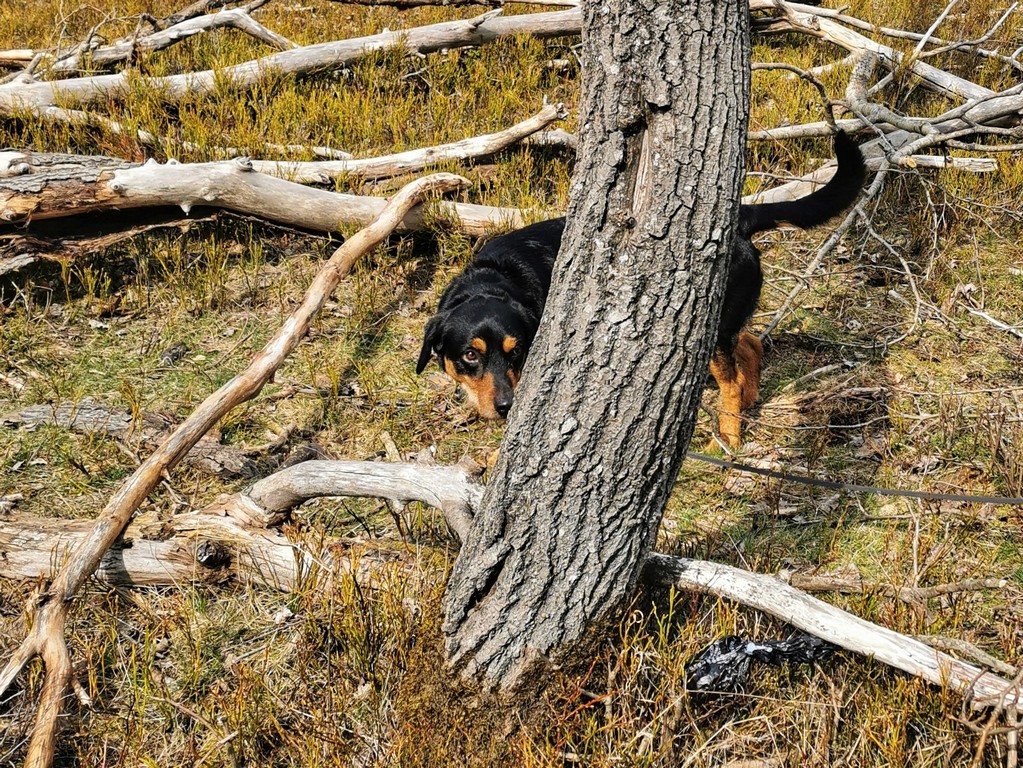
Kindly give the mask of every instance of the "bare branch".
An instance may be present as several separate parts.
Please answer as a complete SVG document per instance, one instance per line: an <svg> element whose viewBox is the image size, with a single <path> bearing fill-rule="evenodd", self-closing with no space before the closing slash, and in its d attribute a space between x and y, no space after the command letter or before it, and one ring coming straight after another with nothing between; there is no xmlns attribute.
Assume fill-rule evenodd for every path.
<svg viewBox="0 0 1023 768"><path fill-rule="evenodd" d="M849 29L829 16L826 10L807 5L779 0L775 6L778 15L754 19L754 29L765 34L785 32L799 32L827 40L851 52L874 52L885 66L891 69L906 65L927 87L951 97L968 100L976 100L991 96L993 92L972 82L945 72L918 60L914 61L897 51Z"/></svg>
<svg viewBox="0 0 1023 768"><path fill-rule="evenodd" d="M334 161L292 162L251 160L253 169L262 173L301 183L324 183L342 176L362 178L384 178L421 170L430 165L491 155L517 143L556 121L568 117L563 104L547 104L535 115L501 132L478 136L442 145L373 158Z"/></svg>
<svg viewBox="0 0 1023 768"><path fill-rule="evenodd" d="M813 275L852 225L858 215L860 210L869 200L878 195L883 188L889 166L886 160L882 159L881 166L870 187L860 202L850 211L846 215L840 225L836 228L817 252L802 274L802 279L793 287L764 330L760 333L761 338L767 337L780 322L787 313L797 297L807 285L807 278Z"/></svg>
<svg viewBox="0 0 1023 768"><path fill-rule="evenodd" d="M162 50L203 32L226 28L235 28L279 50L293 49L299 47L286 38L268 29L254 20L245 8L223 10L211 15L194 17L148 35L125 38L110 45L94 47L78 46L69 53L53 61L46 69L53 74L65 74L81 70L86 63L94 67L104 67L130 59L140 53L148 53Z"/></svg>
<svg viewBox="0 0 1023 768"><path fill-rule="evenodd" d="M480 5L494 7L501 7L511 4L516 4L575 7L579 5L578 0L330 0L334 2L367 6L382 6L402 8L413 8L427 6L444 6L459 7L471 5Z"/></svg>
<svg viewBox="0 0 1023 768"><path fill-rule="evenodd" d="M0 425L13 424L33 425L52 424L86 434L103 435L118 440L125 440L152 447L159 443L175 424L169 417L155 413L133 413L126 410L106 406L88 397L76 403L69 403L33 406L0 416ZM204 436L182 459L183 464L223 477L252 477L256 472L256 467L244 453L236 448L222 444L214 437Z"/></svg>
<svg viewBox="0 0 1023 768"><path fill-rule="evenodd" d="M807 70L785 63L753 63L750 68L754 71L775 71L780 70L789 72L813 85L819 93L828 125L834 129L834 122L831 109L832 102L823 83Z"/></svg>
<svg viewBox="0 0 1023 768"><path fill-rule="evenodd" d="M159 583L182 568L199 566L199 578L216 581L226 575L255 580L286 591L307 577L311 566L328 572L337 567L361 579L370 579L372 574L329 556L330 545L313 550L274 531L252 527L274 519L306 500L318 496L354 495L387 498L394 496L421 501L441 509L449 526L461 536L468 530L471 512L478 507L484 489L460 468L373 462L315 462L296 465L260 481L248 493L225 497L199 514L179 515L169 523L177 532L167 547L136 537L132 550L118 550L120 564L106 570L105 577L124 584ZM816 599L775 578L716 563L651 554L642 573L646 582L719 595L762 611L840 647L870 657L939 686L949 686L964 694L976 708L997 705L1023 710L1023 700L1010 681L928 647L924 642L957 650L961 647L942 638L911 638L866 621ZM11 525L0 525L0 539L17 535L35 563L69 549L68 541L82 535L75 525L60 534L45 522L35 541ZM954 589L999 587L1002 580L984 581L915 589L913 597L932 597ZM200 561L202 550L215 554L219 547L233 554L228 559ZM17 564L13 576L39 575L39 570ZM30 658L20 649L11 662L23 667ZM166 557L166 572L161 575L157 556Z"/></svg>
<svg viewBox="0 0 1023 768"><path fill-rule="evenodd" d="M369 53L397 48L423 53L446 49L480 45L500 37L528 34L543 38L580 34L581 16L578 10L501 17L498 10L470 20L447 22L405 30L389 31L367 37L317 44L289 50L222 69L143 79L146 87L158 91L166 102L176 103L185 97L211 93L217 81L227 81L239 88L251 88L260 81L266 71L274 71L283 75L294 75L343 66ZM32 113L57 104L70 108L121 100L127 95L135 79L125 73L33 83L10 83L0 86L0 114Z"/></svg>

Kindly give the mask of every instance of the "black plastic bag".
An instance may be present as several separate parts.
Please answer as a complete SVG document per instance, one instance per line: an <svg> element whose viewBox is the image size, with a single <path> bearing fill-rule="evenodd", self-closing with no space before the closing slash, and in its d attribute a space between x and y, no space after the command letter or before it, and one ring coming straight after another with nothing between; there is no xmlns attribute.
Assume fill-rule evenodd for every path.
<svg viewBox="0 0 1023 768"><path fill-rule="evenodd" d="M686 684L688 690L704 692L733 692L741 690L747 682L754 662L779 666L786 663L812 663L828 657L835 651L836 647L816 637L797 632L784 640L756 641L736 636L726 636L710 644L686 665Z"/></svg>

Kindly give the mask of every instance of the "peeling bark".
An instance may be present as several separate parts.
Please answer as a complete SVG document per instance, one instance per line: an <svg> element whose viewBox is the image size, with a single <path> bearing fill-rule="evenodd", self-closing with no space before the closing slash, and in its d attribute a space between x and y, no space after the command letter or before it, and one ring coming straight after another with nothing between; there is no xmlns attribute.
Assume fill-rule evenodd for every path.
<svg viewBox="0 0 1023 768"><path fill-rule="evenodd" d="M314 460L291 466L258 481L245 492L222 496L202 510L176 515L165 521L136 520L103 556L93 577L104 583L122 587L165 586L187 582L218 583L230 580L255 583L290 592L314 577L348 573L364 584L372 583L378 566L402 559L407 552L395 548L391 542L359 539L326 540L314 535L312 543L287 536L277 529L300 504L309 499L327 497L381 497L423 502L441 510L448 525L460 537L467 533L472 511L482 497L482 487L461 467L393 463ZM0 521L0 578L19 579L51 578L86 539L93 521L18 517Z"/></svg>
<svg viewBox="0 0 1023 768"><path fill-rule="evenodd" d="M192 584L219 584L230 581L258 584L289 593L316 577L321 587L328 588L330 579L339 574L351 575L362 584L370 585L379 566L403 561L406 553L393 542L378 542L362 539L343 539L324 542L290 538L279 530L253 527L224 513L224 501L214 511L179 515L162 524L129 527L115 545L105 552L92 577L107 585L130 588ZM0 577L11 579L45 579L57 572L89 534L92 520L18 519L0 522Z"/></svg>

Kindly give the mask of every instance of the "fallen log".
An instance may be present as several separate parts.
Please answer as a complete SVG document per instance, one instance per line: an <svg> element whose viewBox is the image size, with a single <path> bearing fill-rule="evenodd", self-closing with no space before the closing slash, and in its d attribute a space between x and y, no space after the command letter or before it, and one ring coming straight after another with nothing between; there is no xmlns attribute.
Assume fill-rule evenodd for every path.
<svg viewBox="0 0 1023 768"><path fill-rule="evenodd" d="M428 166L451 161L460 161L492 155L516 144L544 129L551 124L568 116L563 104L546 104L537 114L502 131L473 137L447 144L372 158L328 161L294 162L267 160L251 160L252 168L261 173L301 183L325 183L343 176L367 179L387 178L422 170Z"/></svg>
<svg viewBox="0 0 1023 768"><path fill-rule="evenodd" d="M264 71L271 70L284 75L297 75L344 66L371 52L401 47L420 55L445 49L478 46L503 37L526 34L545 39L566 36L578 36L581 32L581 14L577 7L569 10L502 17L499 9L468 19L294 48L225 68L163 77L141 78L125 73L37 82L18 80L0 85L0 114L14 115L23 111L42 116L46 109L58 105L65 109L122 100L135 85L160 93L163 100L175 104L187 96L210 94L219 78L243 90L257 85ZM843 26L840 13L784 0L751 0L750 11L770 13L754 20L754 29L765 34L794 31L827 40L852 52L875 51L889 69L906 66L929 87L956 98L979 99L992 94L990 90L902 54ZM25 51L14 51L12 55L23 56Z"/></svg>
<svg viewBox="0 0 1023 768"><path fill-rule="evenodd" d="M139 35L117 41L108 45L97 46L81 45L43 67L51 74L64 74L79 71L87 61L90 66L100 68L131 59L141 53L149 53L161 50L188 39L198 34L219 29L232 28L243 32L279 50L297 49L295 44L261 25L250 16L251 6L264 4L265 0L248 7L221 10L212 14L193 17L146 35ZM4 52L0 52L0 61L4 60Z"/></svg>
<svg viewBox="0 0 1023 768"><path fill-rule="evenodd" d="M874 53L887 69L894 70L905 66L916 75L926 87L949 97L965 100L980 100L994 95L991 90L922 62L875 41L850 29L831 17L841 13L804 4L780 0L772 5L776 14L754 19L754 30L762 34L772 34L796 32L826 40L854 54Z"/></svg>
<svg viewBox="0 0 1023 768"><path fill-rule="evenodd" d="M254 172L252 162L246 159L195 164L149 162L139 165L104 157L7 152L0 153L0 223L13 224L98 212L178 205L186 214L195 206L213 206L319 232L336 232L344 228L367 225L385 209L386 199L329 192ZM440 202L433 215L439 214L470 235L482 235L497 227L521 227L526 222L518 209ZM429 224L422 208L412 208L397 225L399 231L421 231Z"/></svg>
<svg viewBox="0 0 1023 768"><path fill-rule="evenodd" d="M472 5L478 5L502 7L511 4L515 4L575 7L579 5L578 0L330 0L333 2L356 5L373 6L386 6L404 9L428 6L447 6L456 7Z"/></svg>
<svg viewBox="0 0 1023 768"><path fill-rule="evenodd" d="M175 420L168 415L149 412L138 413L134 418L130 411L104 405L88 397L76 403L64 403L57 405L36 405L0 416L0 425L53 425L91 435L101 435L139 445L151 451L175 427ZM182 457L181 464L221 477L253 477L257 471L255 463L240 449L222 444L213 436L205 435Z"/></svg>
<svg viewBox="0 0 1023 768"><path fill-rule="evenodd" d="M470 513L482 496L482 486L460 467L415 464L343 461L309 461L289 467L260 480L245 492L222 496L203 510L175 515L168 520L133 523L103 557L93 577L102 583L122 587L167 586L188 582L220 583L228 580L265 585L288 592L319 577L330 578L345 572L368 584L381 563L392 563L408 555L393 543L361 539L327 540L317 537L307 541L276 528L304 501L324 497L382 497L424 502L440 510L453 531L461 537L469 529ZM33 580L53 576L85 539L94 522L86 520L73 521L19 516L10 520L0 520L0 578Z"/></svg>
<svg viewBox="0 0 1023 768"><path fill-rule="evenodd" d="M0 114L13 115L23 112L36 114L48 107L59 105L64 108L78 107L123 100L134 86L152 88L167 103L179 103L183 98L208 94L226 82L244 90L255 86L269 69L283 75L301 75L314 71L342 67L371 52L400 48L422 54L440 50L481 45L499 38L523 34L546 38L580 34L582 16L578 10L504 16L497 10L469 20L447 22L405 30L388 31L366 37L316 44L288 50L221 69L150 78L139 78L133 72L37 82L12 82L0 85Z"/></svg>
<svg viewBox="0 0 1023 768"><path fill-rule="evenodd" d="M810 596L772 577L755 574L728 565L655 554L650 556L644 571L644 579L651 583L720 596L763 611L807 633L847 650L870 657L941 687L948 687L964 695L974 708L996 707L1023 711L1023 692L1011 681L938 651L915 639L864 620Z"/></svg>
<svg viewBox="0 0 1023 768"><path fill-rule="evenodd" d="M409 567L408 553L399 543L364 539L306 540L299 534L290 537L279 530L252 528L228 516L203 512L178 515L146 532L146 526L131 526L103 556L93 576L97 582L122 589L189 584L255 583L289 593L314 580L320 588L329 588L331 579L348 574L363 584L372 584L381 566L405 561ZM9 521L0 521L0 578L33 580L57 573L87 538L93 521L18 517Z"/></svg>

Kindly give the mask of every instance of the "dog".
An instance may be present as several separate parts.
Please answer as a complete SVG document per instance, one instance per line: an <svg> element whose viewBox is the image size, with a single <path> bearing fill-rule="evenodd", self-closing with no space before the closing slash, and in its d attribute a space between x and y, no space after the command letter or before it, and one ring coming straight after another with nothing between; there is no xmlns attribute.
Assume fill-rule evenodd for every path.
<svg viewBox="0 0 1023 768"><path fill-rule="evenodd" d="M421 374L435 354L442 369L463 388L469 402L484 419L507 418L526 357L538 327L550 286L553 265L560 246L566 220L559 218L537 223L490 240L444 291L435 314L427 323L416 371ZM838 169L827 184L799 200L741 206L710 370L720 389L719 430L722 440L732 449L740 446L740 412L757 401L763 348L759 339L744 329L758 303L763 280L759 252L751 237L786 222L804 230L820 226L849 207L860 193L866 173L863 157L857 145L842 131L833 136Z"/></svg>

